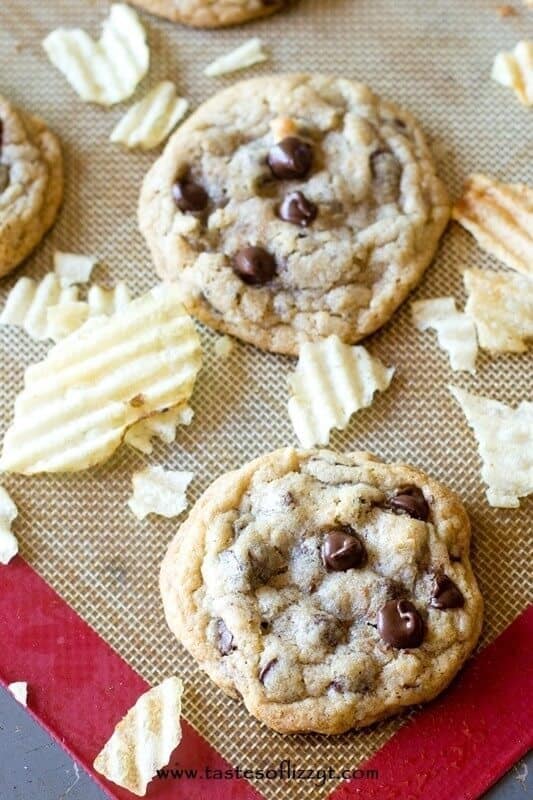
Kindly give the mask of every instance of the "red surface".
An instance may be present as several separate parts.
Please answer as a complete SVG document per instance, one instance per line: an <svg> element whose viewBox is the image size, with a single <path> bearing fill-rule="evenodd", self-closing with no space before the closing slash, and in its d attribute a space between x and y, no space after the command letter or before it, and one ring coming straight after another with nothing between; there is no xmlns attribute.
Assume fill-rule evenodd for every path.
<svg viewBox="0 0 533 800"><path fill-rule="evenodd" d="M357 767L362 770L377 769L379 780L364 779L344 783L330 795L330 800L349 800L360 797L370 800L464 800L476 799L533 745L533 663L532 658L533 606L516 619L502 635L469 663L455 683L441 698L417 714L371 758ZM149 685L19 557L7 567L0 567L0 680L6 684L19 679L29 683L29 711L94 777L113 799L130 800L134 796L106 781L92 770L92 762L120 719ZM162 800L261 800L261 795L242 779L216 781L197 778L151 782L147 797ZM193 728L183 721L183 739L170 765L224 770L230 766ZM317 800L323 790L316 788Z"/></svg>

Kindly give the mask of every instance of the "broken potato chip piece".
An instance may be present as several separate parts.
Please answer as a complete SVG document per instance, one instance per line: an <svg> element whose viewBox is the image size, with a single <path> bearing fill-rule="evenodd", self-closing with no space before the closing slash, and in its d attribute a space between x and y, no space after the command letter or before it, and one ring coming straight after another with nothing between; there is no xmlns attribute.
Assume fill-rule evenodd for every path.
<svg viewBox="0 0 533 800"><path fill-rule="evenodd" d="M194 415L193 409L185 403L181 405L153 415L132 425L125 434L124 441L127 445L141 452L146 455L150 455L153 451L152 439L156 437L166 444L171 444L175 439L178 425L189 425Z"/></svg>
<svg viewBox="0 0 533 800"><path fill-rule="evenodd" d="M109 780L139 796L144 796L149 782L161 768L168 764L172 753L181 741L181 727L180 722L183 687L182 681L177 677L169 677L157 686L143 694L117 725L112 735L94 761L94 769Z"/></svg>
<svg viewBox="0 0 533 800"><path fill-rule="evenodd" d="M200 341L192 320L185 312L179 300L179 288L172 286L158 287L108 318L95 317L51 349L45 359L26 370L24 388L15 401L14 421L5 436L0 469L26 474L45 472L68 472L86 469L107 459L119 445L131 425L155 413L184 403L190 398L202 360Z"/></svg>
<svg viewBox="0 0 533 800"><path fill-rule="evenodd" d="M132 478L133 486L133 494L128 503L129 508L138 519L142 520L150 514L156 514L170 518L179 515L187 506L186 489L194 476L193 472L165 470L162 466L150 466L145 469L134 474Z"/></svg>
<svg viewBox="0 0 533 800"><path fill-rule="evenodd" d="M482 348L494 352L507 352L522 353L527 351L528 341L533 339L533 279L515 273L470 269L463 274L465 288L468 295L465 311L472 317L476 326L479 343Z"/></svg>
<svg viewBox="0 0 533 800"><path fill-rule="evenodd" d="M268 55L263 49L261 40L258 38L251 38L234 50L216 59L205 68L204 74L209 77L215 77L237 71L268 60Z"/></svg>
<svg viewBox="0 0 533 800"><path fill-rule="evenodd" d="M18 552L18 542L11 529L11 525L18 515L17 507L5 489L0 485L0 564L7 565Z"/></svg>
<svg viewBox="0 0 533 800"><path fill-rule="evenodd" d="M169 135L188 110L188 103L184 98L178 97L175 85L169 81L162 81L140 101L130 108L111 133L110 140L115 143L120 143L130 148L139 148L146 150L154 148L161 144Z"/></svg>
<svg viewBox="0 0 533 800"><path fill-rule="evenodd" d="M103 22L103 34L97 43L82 29L58 29L50 33L43 41L43 46L51 62L64 76L83 101L109 106L127 99L133 94L138 84L148 71L150 55L145 32L136 13L127 5L120 3L111 5L109 17Z"/></svg>
<svg viewBox="0 0 533 800"><path fill-rule="evenodd" d="M458 311L453 297L443 297L413 302L411 307L414 324L419 330L424 331L430 328L436 331L439 345L449 356L451 366L453 370L474 372L478 349L475 325L473 321L466 313Z"/></svg>
<svg viewBox="0 0 533 800"><path fill-rule="evenodd" d="M452 217L471 233L486 252L500 260L505 266L533 277L533 188L523 184L505 184L483 175L479 174L470 176L465 185L463 195L452 210Z"/></svg>
<svg viewBox="0 0 533 800"><path fill-rule="evenodd" d="M54 270L60 281L61 288L63 289L78 284L82 284L86 283L90 280L91 274L97 262L96 257L57 251L54 252Z"/></svg>
<svg viewBox="0 0 533 800"><path fill-rule="evenodd" d="M533 402L524 401L515 409L501 402L473 394L450 384L449 389L461 407L469 424L473 428L482 462L482 477L488 488L486 493L489 504L494 507L511 508L519 508L519 499L533 492Z"/></svg>
<svg viewBox="0 0 533 800"><path fill-rule="evenodd" d="M497 54L494 61L491 75L494 80L505 87L513 89L519 101L526 106L533 106L533 41L520 41L511 52L502 51Z"/></svg>
<svg viewBox="0 0 533 800"><path fill-rule="evenodd" d="M301 345L298 363L295 373L288 379L291 395L288 405L289 416L298 439L304 447L328 444L332 428L345 429L352 414L363 408L370 406L375 392L387 389L393 377L394 369L385 367L380 360L371 356L363 346L352 346L345 344L335 335L316 342L306 342Z"/></svg>

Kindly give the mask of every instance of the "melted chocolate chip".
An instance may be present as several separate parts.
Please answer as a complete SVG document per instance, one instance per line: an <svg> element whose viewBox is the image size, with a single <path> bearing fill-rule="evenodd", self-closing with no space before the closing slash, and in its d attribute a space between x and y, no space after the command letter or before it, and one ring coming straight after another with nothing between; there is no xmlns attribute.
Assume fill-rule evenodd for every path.
<svg viewBox="0 0 533 800"><path fill-rule="evenodd" d="M431 606L439 610L443 610L463 607L465 602L464 597L454 581L443 573L437 573L434 577L434 584L431 601Z"/></svg>
<svg viewBox="0 0 533 800"><path fill-rule="evenodd" d="M218 619L216 624L217 640L219 652L224 656L228 655L236 648L234 644L233 636L222 619Z"/></svg>
<svg viewBox="0 0 533 800"><path fill-rule="evenodd" d="M265 679L270 670L274 667L278 660L279 659L275 658L271 660L260 670L259 677L260 682L264 684Z"/></svg>
<svg viewBox="0 0 533 800"><path fill-rule="evenodd" d="M249 246L237 252L233 259L233 270L241 279L245 283L252 285L264 284L271 280L274 276L276 271L276 265L274 257L265 249L257 246Z"/></svg>
<svg viewBox="0 0 533 800"><path fill-rule="evenodd" d="M272 147L267 158L267 162L274 176L280 179L290 179L305 178L311 169L313 154L312 148L309 144L295 136L290 136L285 138Z"/></svg>
<svg viewBox="0 0 533 800"><path fill-rule="evenodd" d="M390 601L383 606L378 613L377 628L382 640L396 648L416 648L422 643L424 632L424 625L422 619L415 606L409 601L404 599Z"/></svg>
<svg viewBox="0 0 533 800"><path fill-rule="evenodd" d="M308 227L316 218L318 211L317 206L307 199L301 191L295 191L286 195L281 204L278 211L279 217L283 220L302 227Z"/></svg>
<svg viewBox="0 0 533 800"><path fill-rule="evenodd" d="M404 513L415 519L426 522L429 517L429 507L421 490L415 486L402 489L394 496L389 499L388 506L396 513Z"/></svg>
<svg viewBox="0 0 533 800"><path fill-rule="evenodd" d="M327 533L323 542L321 552L323 562L327 569L334 571L345 571L362 565L366 557L366 551L362 541L349 526L338 528Z"/></svg>
<svg viewBox="0 0 533 800"><path fill-rule="evenodd" d="M184 212L197 212L205 210L208 204L209 198L207 193L203 187L191 179L187 177L177 181L173 184L172 191L173 199L180 210Z"/></svg>

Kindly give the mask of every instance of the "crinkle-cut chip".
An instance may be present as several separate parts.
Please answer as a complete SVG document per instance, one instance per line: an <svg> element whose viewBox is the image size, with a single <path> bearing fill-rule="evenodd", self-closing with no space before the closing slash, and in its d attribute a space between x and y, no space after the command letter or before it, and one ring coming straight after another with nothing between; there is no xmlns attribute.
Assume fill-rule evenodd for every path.
<svg viewBox="0 0 533 800"><path fill-rule="evenodd" d="M89 289L87 298L87 302L89 307L89 316L98 316L103 315L110 316L115 313L124 309L131 303L131 297L130 292L127 286L124 282L118 282L114 288L110 289L105 289L97 285L92 285Z"/></svg>
<svg viewBox="0 0 533 800"><path fill-rule="evenodd" d="M511 52L502 51L497 54L493 63L491 76L495 81L504 86L513 89L520 102L526 106L533 106L533 41L520 41Z"/></svg>
<svg viewBox="0 0 533 800"><path fill-rule="evenodd" d="M166 444L170 444L175 440L177 425L189 425L194 415L193 409L186 404L172 408L142 420L129 428L125 435L124 443L148 456L153 452L152 438L157 437Z"/></svg>
<svg viewBox="0 0 533 800"><path fill-rule="evenodd" d="M482 477L487 486L487 497L489 504L496 507L515 508L519 507L519 499L533 492L533 402L524 401L515 409L499 401L470 393L450 384L450 390L462 409L477 439L479 452L482 460Z"/></svg>
<svg viewBox="0 0 533 800"><path fill-rule="evenodd" d="M27 708L27 702L28 686L27 682L22 681L19 681L8 684L8 689L18 702Z"/></svg>
<svg viewBox="0 0 533 800"><path fill-rule="evenodd" d="M102 37L96 42L82 29L58 29L50 33L43 41L43 46L52 64L58 68L83 101L107 105L118 103L130 97L140 81L148 71L150 55L145 32L136 13L124 3L111 5L109 16L104 22Z"/></svg>
<svg viewBox="0 0 533 800"><path fill-rule="evenodd" d="M345 429L352 414L363 408L370 406L375 392L387 389L393 377L394 369L385 367L380 360L371 356L363 346L350 346L341 342L336 335L320 341L303 343L300 348L299 360L295 373L288 379L291 395L288 405L289 415L297 437L304 447L328 444L331 428Z"/></svg>
<svg viewBox="0 0 533 800"><path fill-rule="evenodd" d="M12 522L16 519L18 512L17 507L5 489L0 485L0 564L8 564L13 557L18 553L18 542L11 529Z"/></svg>
<svg viewBox="0 0 533 800"><path fill-rule="evenodd" d="M471 269L465 271L463 278L468 297L465 309L475 322L479 343L482 348L495 352L510 352L521 353L527 351L527 341L533 338L533 279L514 273Z"/></svg>
<svg viewBox="0 0 533 800"><path fill-rule="evenodd" d="M187 506L186 489L194 476L193 472L165 470L162 466L150 466L145 469L133 474L133 495L128 501L129 508L138 519L142 520L148 515L152 513L170 518L179 515Z"/></svg>
<svg viewBox="0 0 533 800"><path fill-rule="evenodd" d="M54 254L54 271L59 278L61 287L66 288L78 284L85 284L90 280L91 274L97 262L96 258L91 256L55 251Z"/></svg>
<svg viewBox="0 0 533 800"><path fill-rule="evenodd" d="M70 472L88 468L108 458L120 444L128 427L152 414L188 402L202 361L201 345L194 324L179 302L179 289L174 286L158 287L108 318L91 318L79 329L51 349L45 359L26 370L24 388L15 401L14 421L5 436L0 469L26 474L45 472Z"/></svg>
<svg viewBox="0 0 533 800"><path fill-rule="evenodd" d="M112 132L110 138L112 142L120 143L130 148L139 148L146 150L156 147L162 143L169 135L188 110L188 102L184 98L178 97L175 85L169 81L162 81L141 100L130 108L118 123Z"/></svg>
<svg viewBox="0 0 533 800"><path fill-rule="evenodd" d="M457 311L455 301L452 297L443 297L413 302L411 307L414 324L419 330L424 331L430 328L436 331L439 345L449 356L452 369L474 372L478 348L474 321L465 313Z"/></svg>
<svg viewBox="0 0 533 800"><path fill-rule="evenodd" d="M215 355L220 358L227 359L231 354L234 348L234 341L230 336L224 335L216 339L214 347Z"/></svg>
<svg viewBox="0 0 533 800"><path fill-rule="evenodd" d="M47 311L47 338L51 338L54 342L58 342L78 329L86 322L89 316L89 305L85 302L80 301L51 306Z"/></svg>
<svg viewBox="0 0 533 800"><path fill-rule="evenodd" d="M478 243L484 250L498 259L506 266L519 272L533 276L533 189L525 184L505 184L483 175L478 174L469 177L465 185L463 196L455 205L452 211L453 218L474 235Z"/></svg>
<svg viewBox="0 0 533 800"><path fill-rule="evenodd" d="M168 764L172 753L181 741L181 699L183 692L183 683L178 677L172 676L140 696L135 704L117 725L112 735L94 761L94 769L109 780L139 796L144 796L149 782L158 770Z"/></svg>
<svg viewBox="0 0 533 800"><path fill-rule="evenodd" d="M39 282L27 277L20 278L9 293L3 310L0 316L0 324L13 325L23 328L29 336L39 341L49 338L48 331L48 309L53 306L69 305L78 301L78 288L73 286L62 289L57 274L49 273Z"/></svg>
<svg viewBox="0 0 533 800"><path fill-rule="evenodd" d="M209 77L215 77L243 69L258 63L263 62L268 59L268 55L263 49L261 40L255 37L250 39L234 50L216 59L205 68L204 74Z"/></svg>

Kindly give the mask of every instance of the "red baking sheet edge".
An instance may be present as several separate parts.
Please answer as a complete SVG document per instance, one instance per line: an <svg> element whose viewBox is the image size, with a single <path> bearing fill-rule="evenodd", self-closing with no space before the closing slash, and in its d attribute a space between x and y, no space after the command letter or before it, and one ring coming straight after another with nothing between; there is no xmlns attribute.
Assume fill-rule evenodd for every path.
<svg viewBox="0 0 533 800"><path fill-rule="evenodd" d="M495 641L468 663L456 683L438 700L420 712L367 761L357 766L360 771L378 770L378 779L356 779L342 783L330 796L330 800L346 800L359 797L383 800L468 800L477 798L533 745L533 664L532 660L533 606L521 614ZM92 770L92 761L120 719L149 685L19 556L0 572L0 681L6 684L19 679L29 682L29 711L87 770L112 799L129 800L134 796L107 781ZM147 797L161 800L262 800L262 796L244 779L216 780L200 779L156 780L150 784ZM171 761L172 766L225 771L231 766L184 720L182 742Z"/></svg>

